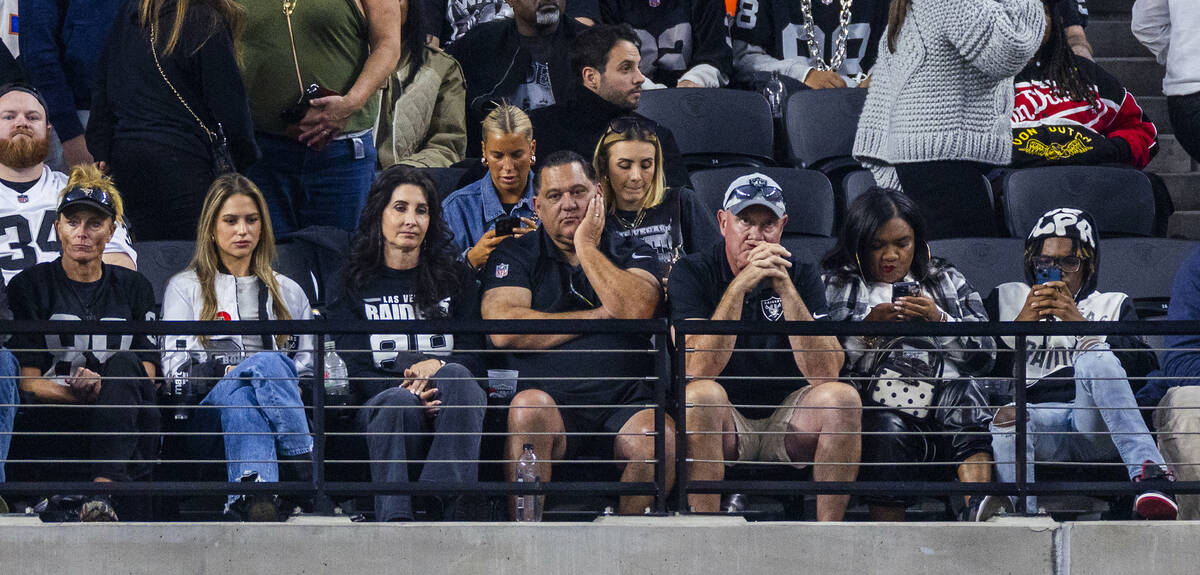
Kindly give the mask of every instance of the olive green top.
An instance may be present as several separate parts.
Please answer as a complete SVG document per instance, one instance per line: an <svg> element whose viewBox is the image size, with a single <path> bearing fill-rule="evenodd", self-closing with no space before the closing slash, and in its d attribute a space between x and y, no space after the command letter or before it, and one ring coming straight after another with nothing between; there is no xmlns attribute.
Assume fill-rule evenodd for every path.
<svg viewBox="0 0 1200 575"><path fill-rule="evenodd" d="M370 52L368 27L364 15L354 0L296 0L291 19L301 76L306 87L314 83L343 95L350 90L362 70ZM283 9L283 0L245 0L243 4L247 13L247 28L243 38L242 57L243 63L242 72L256 131L284 136L286 126L278 115L300 99L301 90L297 80L287 22ZM375 92L360 111L350 117L342 132L349 133L372 128L379 113L379 93Z"/></svg>

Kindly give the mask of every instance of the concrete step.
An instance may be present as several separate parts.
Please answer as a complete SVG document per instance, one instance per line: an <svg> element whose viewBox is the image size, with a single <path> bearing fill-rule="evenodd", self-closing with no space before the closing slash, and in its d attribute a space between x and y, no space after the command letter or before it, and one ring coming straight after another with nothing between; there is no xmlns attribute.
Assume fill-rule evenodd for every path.
<svg viewBox="0 0 1200 575"><path fill-rule="evenodd" d="M1159 149L1146 170L1157 173L1185 173L1193 171L1194 167L1191 158L1173 135L1159 135L1158 142Z"/></svg>
<svg viewBox="0 0 1200 575"><path fill-rule="evenodd" d="M1155 125L1160 135L1172 134L1173 130L1169 118L1165 96L1155 96L1134 94L1137 102L1143 109L1144 112Z"/></svg>
<svg viewBox="0 0 1200 575"><path fill-rule="evenodd" d="M1159 177L1163 179L1170 193L1176 213L1192 211L1200 212L1200 172L1179 172L1175 173L1155 172Z"/></svg>
<svg viewBox="0 0 1200 575"><path fill-rule="evenodd" d="M1165 74L1165 68L1149 57L1113 57L1111 58L1097 58L1097 64L1121 81L1130 92L1137 96L1162 96L1162 80Z"/></svg>
<svg viewBox="0 0 1200 575"><path fill-rule="evenodd" d="M1168 237L1171 237L1196 240L1200 240L1200 211L1177 211L1169 218L1168 231Z"/></svg>
<svg viewBox="0 0 1200 575"><path fill-rule="evenodd" d="M1131 31L1129 17L1119 19L1103 20L1091 19L1085 33L1096 57L1152 57L1151 53L1136 40Z"/></svg>
<svg viewBox="0 0 1200 575"><path fill-rule="evenodd" d="M1131 13L1133 0L1087 0L1086 4L1089 12L1090 19L1112 15L1122 14L1128 17Z"/></svg>

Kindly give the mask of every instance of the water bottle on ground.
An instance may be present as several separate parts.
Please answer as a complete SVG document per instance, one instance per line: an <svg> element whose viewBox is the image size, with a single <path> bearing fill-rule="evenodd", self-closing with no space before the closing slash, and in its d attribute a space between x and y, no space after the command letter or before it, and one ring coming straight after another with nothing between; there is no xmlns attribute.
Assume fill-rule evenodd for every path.
<svg viewBox="0 0 1200 575"><path fill-rule="evenodd" d="M769 103L773 118L782 118L783 114L784 104L786 97L786 89L777 71L773 71L770 77L763 88L762 93Z"/></svg>
<svg viewBox="0 0 1200 575"><path fill-rule="evenodd" d="M324 359L325 375L324 385L327 405L348 405L349 389L348 371L346 364L335 351L335 341L324 341L325 355Z"/></svg>
<svg viewBox="0 0 1200 575"><path fill-rule="evenodd" d="M536 483L540 481L537 458L533 444L523 444L523 452L518 460L516 468L516 481L520 483ZM541 521L542 513L542 498L533 494L518 494L516 498L516 522L536 522Z"/></svg>

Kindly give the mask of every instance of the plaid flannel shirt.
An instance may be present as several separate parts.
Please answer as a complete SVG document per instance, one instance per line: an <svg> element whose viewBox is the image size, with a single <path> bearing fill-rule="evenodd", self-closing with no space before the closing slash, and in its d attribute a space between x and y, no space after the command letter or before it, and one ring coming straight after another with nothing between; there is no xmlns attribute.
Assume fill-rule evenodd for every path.
<svg viewBox="0 0 1200 575"><path fill-rule="evenodd" d="M981 296L955 267L935 257L931 264L930 274L920 283L924 295L930 296L941 311L945 312L947 321L989 322ZM869 290L862 277L852 268L844 268L836 273L826 272L823 276L831 321L863 321L870 311L866 295ZM991 336L957 337L940 337L936 340L946 351L947 368L952 367L962 375L981 375L990 372L995 362L995 341ZM860 351L868 347L861 336L841 338L848 357L847 367L853 372L862 372L869 355Z"/></svg>

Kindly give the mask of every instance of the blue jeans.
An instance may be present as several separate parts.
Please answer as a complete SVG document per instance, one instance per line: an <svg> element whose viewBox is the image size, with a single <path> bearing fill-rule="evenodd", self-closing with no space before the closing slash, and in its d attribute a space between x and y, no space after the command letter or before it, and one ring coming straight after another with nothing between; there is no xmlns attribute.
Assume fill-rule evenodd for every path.
<svg viewBox="0 0 1200 575"><path fill-rule="evenodd" d="M277 459L279 455L292 456L312 452L313 444L304 410L297 407L303 407L297 374L293 361L280 352L259 352L242 362L213 388L200 404L225 407L219 411L224 439L228 478L232 482L238 481L245 471L256 471L261 481L276 482L279 478Z"/></svg>
<svg viewBox="0 0 1200 575"><path fill-rule="evenodd" d="M1164 461L1138 410L1124 369L1105 343L1101 346L1078 354L1074 364L1076 393L1075 400L1070 403L1042 403L1029 405L1027 452L1029 459L1026 476L1030 482L1034 480L1034 461L1069 462L1101 462L1119 459L1126 465L1131 479L1139 476L1146 460L1161 465ZM994 422L991 428L997 473L1001 481L1014 483L1016 471L1015 456L1015 427L997 427ZM1027 510L1036 511L1036 497L1028 497ZM1058 435L1063 432L1085 432L1081 434ZM1091 409L1096 407L1121 409Z"/></svg>
<svg viewBox="0 0 1200 575"><path fill-rule="evenodd" d="M5 465L9 452L16 413L19 402L18 383L19 365L12 353L0 347L0 482L5 482Z"/></svg>
<svg viewBox="0 0 1200 575"><path fill-rule="evenodd" d="M245 171L246 175L260 188L266 199L275 236L280 237L302 228L314 225L329 225L352 232L356 227L359 215L374 177L377 155L372 132L359 137L332 141L320 152L314 151L298 141L283 137L258 133L256 139L263 158Z"/></svg>

